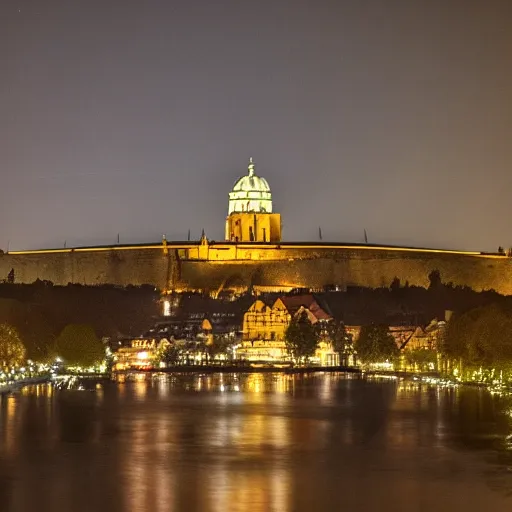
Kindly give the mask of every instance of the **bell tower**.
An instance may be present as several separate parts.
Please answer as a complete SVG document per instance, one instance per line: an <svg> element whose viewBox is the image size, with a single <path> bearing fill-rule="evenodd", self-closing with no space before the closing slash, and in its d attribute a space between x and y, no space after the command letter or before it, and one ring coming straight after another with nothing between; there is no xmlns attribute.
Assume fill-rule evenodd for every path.
<svg viewBox="0 0 512 512"><path fill-rule="evenodd" d="M229 195L228 215L226 221L225 237L227 241L237 242L278 243L281 239L281 215L272 212L272 198L270 188L267 181L263 178L255 174L255 164L250 157L248 168L248 174L238 179Z"/></svg>

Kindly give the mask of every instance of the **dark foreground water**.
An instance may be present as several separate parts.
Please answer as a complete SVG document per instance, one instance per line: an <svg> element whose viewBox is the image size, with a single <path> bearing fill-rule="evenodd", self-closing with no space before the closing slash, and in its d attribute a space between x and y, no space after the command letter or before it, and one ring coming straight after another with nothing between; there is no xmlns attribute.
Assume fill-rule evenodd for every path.
<svg viewBox="0 0 512 512"><path fill-rule="evenodd" d="M468 389L449 390L387 380L366 380L334 374L299 376L253 374L249 375L167 376L141 376L123 383L86 383L86 389L59 390L47 385L28 388L18 395L0 398L0 512L181 511L394 511L512 511L512 462L508 457L507 437L512 431L509 401L480 390Z"/></svg>

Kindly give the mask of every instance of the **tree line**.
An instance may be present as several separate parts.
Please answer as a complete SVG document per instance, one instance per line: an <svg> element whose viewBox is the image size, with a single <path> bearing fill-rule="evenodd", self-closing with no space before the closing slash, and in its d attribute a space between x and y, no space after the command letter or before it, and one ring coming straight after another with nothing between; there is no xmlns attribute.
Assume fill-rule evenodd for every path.
<svg viewBox="0 0 512 512"><path fill-rule="evenodd" d="M285 341L288 352L298 364L307 364L317 351L322 341L331 344L333 351L338 354L340 366L346 366L350 358L356 356L359 361L365 364L371 364L388 361L392 363L396 360L399 354L399 349L387 325L373 324L362 326L356 344L342 321L334 319L326 323L318 322L312 323L305 311L292 318L285 332Z"/></svg>
<svg viewBox="0 0 512 512"><path fill-rule="evenodd" d="M491 290L477 293L468 288L445 283L438 271L430 274L428 288L414 287L395 279L389 286L376 289L360 288L320 294L328 298L335 319L322 329L300 326L292 322L287 340L288 349L300 362L312 358L321 340L328 334L335 350L340 356L340 362L346 361L355 349L354 343L349 341L341 319L346 319L347 312L358 321L352 325L363 325L357 346L358 361L392 360L396 355L396 344L392 346L388 327L390 313L400 311L411 324L418 313L417 324L441 315L445 309L456 311L439 351L450 368L458 367L462 371L469 372L484 368L493 368L497 371L507 371L512 358L509 352L509 320L512 307L512 298L502 296ZM51 357L55 352L57 338L68 325L89 325L98 337L138 336L148 330L160 312L159 291L151 287L82 286L78 285L54 286L48 282L40 281L30 285L16 284L10 281L0 285L0 322L16 330L23 344L27 358L39 360ZM433 351L417 350L404 352L407 362L425 368L433 363Z"/></svg>
<svg viewBox="0 0 512 512"><path fill-rule="evenodd" d="M89 286L71 285L63 287L40 281L30 285L18 284L0 284L0 323L5 323L15 328L23 340L29 359L38 360L46 359L52 350L57 337L66 326L76 324L91 326L99 338L107 337L114 338L121 336L138 336L148 330L154 319L159 313L159 292L152 287L131 287L121 288L110 286Z"/></svg>
<svg viewBox="0 0 512 512"><path fill-rule="evenodd" d="M454 316L448 324L445 340L440 349L446 361L448 371L456 371L463 380L469 380L494 381L500 379L509 379L512 371L512 309L508 304L492 304L474 309Z"/></svg>
<svg viewBox="0 0 512 512"><path fill-rule="evenodd" d="M68 367L91 367L101 363L105 358L105 346L97 336L91 325L73 324L65 327L50 346L45 360L39 360L39 362L53 363L58 357ZM3 372L23 366L27 358L27 352L25 344L17 329L11 325L3 323L0 327L0 367Z"/></svg>

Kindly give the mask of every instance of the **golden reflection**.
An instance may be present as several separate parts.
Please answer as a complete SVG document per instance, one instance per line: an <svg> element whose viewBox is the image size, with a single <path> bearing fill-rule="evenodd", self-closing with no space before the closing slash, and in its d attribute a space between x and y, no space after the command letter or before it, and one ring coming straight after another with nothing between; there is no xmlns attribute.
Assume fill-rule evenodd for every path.
<svg viewBox="0 0 512 512"><path fill-rule="evenodd" d="M159 374L156 378L156 386L158 394L161 398L165 398L169 396L170 388L168 376L164 374Z"/></svg>
<svg viewBox="0 0 512 512"><path fill-rule="evenodd" d="M275 468L272 473L273 473L271 480L271 499L272 509L278 511L285 511L290 509L289 500L291 485L290 476L289 472L282 469Z"/></svg>
<svg viewBox="0 0 512 512"><path fill-rule="evenodd" d="M240 426L240 422L237 417L232 420L234 421L229 421L224 415L216 419L211 429L208 433L207 440L208 444L212 446L219 447L231 446L236 447L240 437L241 437Z"/></svg>
<svg viewBox="0 0 512 512"><path fill-rule="evenodd" d="M269 420L267 429L270 430L270 439L273 447L282 448L288 446L290 443L288 425L288 421L286 417L280 416L273 416Z"/></svg>
<svg viewBox="0 0 512 512"><path fill-rule="evenodd" d="M208 480L208 493L210 497L213 512L237 511L266 512L270 510L285 512L290 509L290 478L288 472L278 468L263 469L247 472L239 472L234 468L227 469L226 464L215 467Z"/></svg>
<svg viewBox="0 0 512 512"><path fill-rule="evenodd" d="M39 397L40 395L40 389L39 385L35 385L33 386L26 386L21 389L20 392L21 395L24 396L34 395Z"/></svg>
<svg viewBox="0 0 512 512"><path fill-rule="evenodd" d="M104 396L104 390L102 384L98 383L97 383L95 387L95 391L96 401L101 404L102 402L103 404Z"/></svg>
<svg viewBox="0 0 512 512"><path fill-rule="evenodd" d="M280 394L287 393L290 389L290 385L294 377L290 375L281 374L277 374L274 378L274 391Z"/></svg>
<svg viewBox="0 0 512 512"><path fill-rule="evenodd" d="M151 510L157 512L169 512L175 509L178 475L172 460L180 449L180 444L177 435L176 425L166 409L161 409L154 415L150 415L144 418L132 418L129 427L129 437L123 451L123 461L120 477L123 481L122 488L126 490L125 501L126 510ZM137 382L136 386L144 385L144 382Z"/></svg>
<svg viewBox="0 0 512 512"><path fill-rule="evenodd" d="M394 414L387 424L387 442L391 445L399 445L403 447L414 447L424 439L429 439L432 447L440 446L446 435L446 427L443 415L443 402L453 396L454 390L415 381L403 380L398 384L396 400L390 404ZM424 420L429 417L429 421Z"/></svg>
<svg viewBox="0 0 512 512"><path fill-rule="evenodd" d="M327 403L331 402L333 393L332 379L332 375L328 374L322 374L321 376L320 395L320 399L323 403Z"/></svg>
<svg viewBox="0 0 512 512"><path fill-rule="evenodd" d="M142 400L144 399L146 395L148 390L148 386L146 382L142 380L138 379L137 379L135 383L134 391L137 399Z"/></svg>
<svg viewBox="0 0 512 512"><path fill-rule="evenodd" d="M7 399L7 419L9 423L14 421L18 404L16 398L13 396L9 396Z"/></svg>
<svg viewBox="0 0 512 512"><path fill-rule="evenodd" d="M155 506L150 509L156 512L168 512L174 509L173 505L172 507L174 490L176 486L175 481L176 480L174 472L162 462L155 464L154 473L151 484L156 490L156 501ZM138 509L132 508L130 509L136 511Z"/></svg>
<svg viewBox="0 0 512 512"><path fill-rule="evenodd" d="M3 423L3 437L6 454L8 455L14 454L16 447L17 416L18 403L15 397L11 396L0 396L0 401L2 414L0 417L1 423Z"/></svg>
<svg viewBox="0 0 512 512"><path fill-rule="evenodd" d="M173 510L173 505L177 476L172 467L171 460L176 442L171 444L170 440L175 441L175 430L169 423L168 417L163 410L156 418L134 419L130 426L130 437L123 453L124 459L120 477L123 481L122 487L126 490L125 501L127 510L151 510L157 512L168 512Z"/></svg>
<svg viewBox="0 0 512 512"><path fill-rule="evenodd" d="M294 380L294 376L281 373L275 374L269 374L253 373L248 375L243 384L242 391L254 394L265 393L282 394L291 392L293 390Z"/></svg>
<svg viewBox="0 0 512 512"><path fill-rule="evenodd" d="M138 420L134 426L133 439L131 440L130 447L127 451L128 456L126 462L126 473L128 480L123 487L127 490L126 502L130 510L143 510L147 509L146 496L146 480L148 473L144 463L145 456L144 443L139 429L143 427L144 421Z"/></svg>
<svg viewBox="0 0 512 512"><path fill-rule="evenodd" d="M217 419L209 438L209 443L217 447L229 446L237 457L247 457L268 460L269 457L280 456L280 451L290 445L290 436L287 418L268 414L247 414L242 417L229 418L223 417Z"/></svg>
<svg viewBox="0 0 512 512"><path fill-rule="evenodd" d="M48 383L42 383L38 384L35 384L22 387L19 391L19 394L23 396L35 396L39 397L48 396L52 396L53 392L53 388L52 384Z"/></svg>
<svg viewBox="0 0 512 512"><path fill-rule="evenodd" d="M257 455L264 457L268 457L267 451L271 451L277 448L282 448L288 446L289 442L286 418L280 416L258 415L252 415L247 417L242 426L241 433L237 446L242 453Z"/></svg>
<svg viewBox="0 0 512 512"><path fill-rule="evenodd" d="M245 387L245 391L253 393L260 393L264 391L265 381L264 383L264 378L263 374L253 373L248 376Z"/></svg>
<svg viewBox="0 0 512 512"><path fill-rule="evenodd" d="M33 433L23 422L51 418L39 414L42 403L61 405L90 405L89 395L56 391L55 400L43 397L52 387L33 388L32 392L41 395L37 401L24 398L26 394L0 398L0 459L10 452L20 470L32 474L36 497L51 492L54 509L61 502L72 503L72 495L89 483L75 477L88 470L82 462L95 461L101 488L114 485L122 510L165 512L174 510L237 511L288 511L300 508L311 510L335 510L341 499L347 501L347 508L353 508L355 500L336 492L336 482L348 477L348 488L365 471L384 474L382 488L388 488L392 479L400 483L394 491L399 492L401 477L393 468L399 468L407 476L410 468L418 468L418 481L423 480L425 462L421 458L440 448L445 455L448 441L440 436L453 426L449 415L462 412L453 410L454 391L405 381L380 385L328 374L308 377L272 374L176 375L155 376L153 380L131 379L117 388L120 393L128 389L121 407L109 410L109 400L118 400L107 385L103 404L98 411L88 406L83 411L83 419L104 426L96 438L89 436L82 446L44 441L57 453L50 466L41 458L40 465L33 471L30 449L37 444L23 445ZM462 392L461 405L475 426L488 416L490 404L485 396ZM54 436L62 422L61 418L43 435ZM426 474L424 485L431 485L431 475ZM74 409L63 420L74 419ZM53 485L63 479L62 489ZM47 482L40 477L48 470ZM86 458L75 459L74 453ZM294 383L298 394L292 394ZM169 400L161 398L170 393ZM211 394L204 392L210 386Z"/></svg>

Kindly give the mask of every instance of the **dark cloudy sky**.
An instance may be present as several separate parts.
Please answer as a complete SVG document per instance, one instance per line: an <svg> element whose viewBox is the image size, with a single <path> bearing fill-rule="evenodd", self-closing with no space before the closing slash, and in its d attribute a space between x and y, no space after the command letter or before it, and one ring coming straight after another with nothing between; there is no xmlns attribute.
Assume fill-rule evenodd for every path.
<svg viewBox="0 0 512 512"><path fill-rule="evenodd" d="M272 185L275 211L282 212L285 240L316 240L320 224L326 240L362 242L365 227L371 242L469 249L495 250L498 245L512 246L512 219L509 213L512 182L512 0L0 0L0 247L15 249L98 243L128 242L158 240L164 232L169 239L186 239L188 229L198 238L203 227L211 239L222 240L229 190L236 178L246 172L248 156L253 156L259 173Z"/></svg>

